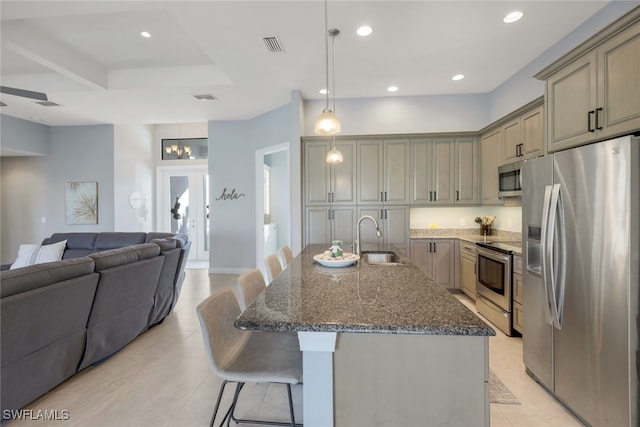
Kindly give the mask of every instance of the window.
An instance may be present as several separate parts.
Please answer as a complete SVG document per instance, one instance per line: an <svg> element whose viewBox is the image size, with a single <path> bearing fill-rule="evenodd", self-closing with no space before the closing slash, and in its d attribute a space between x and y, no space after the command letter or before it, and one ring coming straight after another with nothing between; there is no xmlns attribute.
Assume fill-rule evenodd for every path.
<svg viewBox="0 0 640 427"><path fill-rule="evenodd" d="M208 138L182 138L180 139L162 139L162 160L183 160L204 159L208 159Z"/></svg>

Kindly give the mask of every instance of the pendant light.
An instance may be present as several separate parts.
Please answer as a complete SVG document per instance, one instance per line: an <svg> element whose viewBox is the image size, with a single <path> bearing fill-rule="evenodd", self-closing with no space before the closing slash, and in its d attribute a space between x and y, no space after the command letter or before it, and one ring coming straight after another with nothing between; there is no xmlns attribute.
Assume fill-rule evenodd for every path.
<svg viewBox="0 0 640 427"><path fill-rule="evenodd" d="M327 0L325 0L325 54L326 76L326 100L325 107L315 123L314 129L314 133L320 135L325 135L329 136L337 134L341 131L341 125L335 114L335 38L339 33L339 29L328 29ZM333 87L331 91L329 91L329 62L328 39L330 37L332 38L333 58ZM333 109L330 108L329 103L329 92L332 92L333 96Z"/></svg>

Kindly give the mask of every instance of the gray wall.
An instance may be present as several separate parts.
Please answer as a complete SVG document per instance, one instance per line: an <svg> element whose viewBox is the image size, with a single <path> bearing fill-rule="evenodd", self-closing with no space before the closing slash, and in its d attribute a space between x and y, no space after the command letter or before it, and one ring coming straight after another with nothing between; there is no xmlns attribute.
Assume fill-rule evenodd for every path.
<svg viewBox="0 0 640 427"><path fill-rule="evenodd" d="M277 246L290 245L290 194L289 187L290 183L289 174L288 156L286 151L279 151L265 156L265 163L271 167L270 176L270 193L271 223L278 223L277 242Z"/></svg>
<svg viewBox="0 0 640 427"><path fill-rule="evenodd" d="M255 247L256 239L255 150L287 142L291 139L290 106L287 105L253 119L244 121L225 121L209 122L209 167L211 179L211 238L210 267L211 271L223 273L237 273L255 267L256 251ZM233 200L217 200L225 187L228 193L235 189L236 194L243 193L243 197Z"/></svg>
<svg viewBox="0 0 640 427"><path fill-rule="evenodd" d="M24 120L5 115L0 115L0 143L3 156L10 155L49 155L50 133L50 127L48 126Z"/></svg>
<svg viewBox="0 0 640 427"><path fill-rule="evenodd" d="M2 238L1 243L2 251L0 255L3 264L14 261L20 243L40 243L43 238L55 232L90 231L114 231L114 129L110 124L100 126L70 126L50 128L50 148L48 156L38 157L1 157L2 182L0 187L2 212L1 223ZM67 225L65 219L65 183L73 181L84 182L98 182L98 225Z"/></svg>

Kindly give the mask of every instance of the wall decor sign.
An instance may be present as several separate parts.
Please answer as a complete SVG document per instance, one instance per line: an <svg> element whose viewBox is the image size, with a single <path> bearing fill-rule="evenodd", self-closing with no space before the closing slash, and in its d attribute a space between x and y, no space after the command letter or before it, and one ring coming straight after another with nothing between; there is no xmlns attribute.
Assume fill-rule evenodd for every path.
<svg viewBox="0 0 640 427"><path fill-rule="evenodd" d="M225 187L222 192L220 196L215 199L216 201L221 200L235 200L245 196L245 194L243 193L236 193L235 187L230 193L227 193L227 188Z"/></svg>
<svg viewBox="0 0 640 427"><path fill-rule="evenodd" d="M66 194L66 224L71 225L98 224L98 182L68 182L65 184Z"/></svg>

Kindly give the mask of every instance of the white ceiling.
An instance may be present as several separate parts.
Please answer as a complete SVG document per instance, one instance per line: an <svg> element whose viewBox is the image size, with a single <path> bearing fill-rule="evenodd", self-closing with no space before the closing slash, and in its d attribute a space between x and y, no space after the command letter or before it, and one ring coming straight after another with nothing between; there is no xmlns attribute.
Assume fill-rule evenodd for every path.
<svg viewBox="0 0 640 427"><path fill-rule="evenodd" d="M49 125L62 125L195 122L251 118L289 102L292 90L299 89L304 99L322 99L318 91L325 86L324 3L318 0L276 1L13 1L1 0L2 29L1 85L45 92L59 107L44 107L24 98L3 94L1 113ZM609 1L409 1L331 0L328 4L328 25L342 31L336 40L336 97L351 98L490 92L602 8ZM268 52L262 38L277 35L286 52L276 54ZM526 13L522 21L509 25L502 23L503 16L516 8ZM354 34L357 27L365 23L373 26L374 33L365 39ZM212 94L219 99L208 102L193 99L194 94ZM386 88L393 83L401 89L392 96ZM466 79L455 83L450 77L460 72ZM147 40L138 35L145 29L153 36Z"/></svg>

